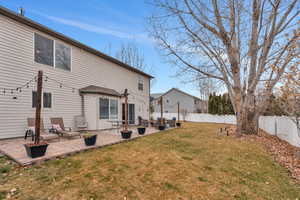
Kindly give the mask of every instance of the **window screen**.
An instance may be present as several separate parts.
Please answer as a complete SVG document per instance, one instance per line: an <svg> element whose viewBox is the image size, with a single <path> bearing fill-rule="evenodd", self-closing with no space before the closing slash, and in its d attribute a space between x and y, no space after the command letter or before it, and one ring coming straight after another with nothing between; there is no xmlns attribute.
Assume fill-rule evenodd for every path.
<svg viewBox="0 0 300 200"><path fill-rule="evenodd" d="M110 99L110 119L117 119L118 117L118 101L113 99Z"/></svg>
<svg viewBox="0 0 300 200"><path fill-rule="evenodd" d="M45 37L35 33L34 36L35 40L34 47L34 52L35 62L36 62L47 65L53 66L53 56L54 48L53 50L54 41Z"/></svg>
<svg viewBox="0 0 300 200"><path fill-rule="evenodd" d="M100 99L100 119L109 119L109 99L101 98Z"/></svg>
<svg viewBox="0 0 300 200"><path fill-rule="evenodd" d="M50 93L43 93L43 100L42 98L43 103L43 107L46 108L51 108L52 106L52 94ZM37 93L36 91L32 91L32 108L35 108L37 104Z"/></svg>
<svg viewBox="0 0 300 200"><path fill-rule="evenodd" d="M51 108L52 104L52 100L51 93L44 93L43 96L43 104L44 108Z"/></svg>
<svg viewBox="0 0 300 200"><path fill-rule="evenodd" d="M55 67L69 71L71 70L71 51L70 47L60 43L56 42L55 45Z"/></svg>

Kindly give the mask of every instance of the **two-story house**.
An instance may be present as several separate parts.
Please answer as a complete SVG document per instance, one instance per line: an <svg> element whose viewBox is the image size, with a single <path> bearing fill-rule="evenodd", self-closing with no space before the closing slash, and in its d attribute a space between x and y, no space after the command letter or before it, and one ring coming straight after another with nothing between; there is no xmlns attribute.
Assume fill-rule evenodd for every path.
<svg viewBox="0 0 300 200"><path fill-rule="evenodd" d="M50 117L62 117L66 126L75 128L74 117L78 115L84 115L88 123L88 129L93 130L111 128L111 120L121 120L125 118L124 111L124 98L120 97L126 88L129 93L129 117L130 123L136 123L139 115L145 119L149 119L150 80L152 76L143 72L77 41L7 9L0 7L0 122L0 138L9 138L23 136L27 125L26 122L27 118L35 116L36 92L36 83L34 79L40 69L44 73L42 104L42 115L46 128L50 128Z"/></svg>
<svg viewBox="0 0 300 200"><path fill-rule="evenodd" d="M151 101L152 111L157 112L161 112L161 107L160 100L162 96L163 104L163 112L166 113L177 113L178 111L178 101L180 105L180 112L185 111L188 113L206 113L207 111L207 102L202 100L197 97L191 95L176 88L173 88L164 93L157 93L151 94Z"/></svg>

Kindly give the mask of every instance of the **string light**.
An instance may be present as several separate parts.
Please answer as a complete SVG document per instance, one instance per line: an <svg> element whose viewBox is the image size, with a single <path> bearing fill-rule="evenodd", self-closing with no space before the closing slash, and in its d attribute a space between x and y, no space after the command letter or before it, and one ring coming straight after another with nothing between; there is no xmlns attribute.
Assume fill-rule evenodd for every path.
<svg viewBox="0 0 300 200"><path fill-rule="evenodd" d="M7 92L5 91L10 91L10 95L11 93L13 96L14 92L14 91L19 92L21 93L23 88L29 88L29 84L33 82L36 78L36 75L35 77L27 82L23 85L19 86L21 87L11 88L0 88L2 91L3 89L3 93L4 97ZM14 97L13 97L13 99L18 99Z"/></svg>

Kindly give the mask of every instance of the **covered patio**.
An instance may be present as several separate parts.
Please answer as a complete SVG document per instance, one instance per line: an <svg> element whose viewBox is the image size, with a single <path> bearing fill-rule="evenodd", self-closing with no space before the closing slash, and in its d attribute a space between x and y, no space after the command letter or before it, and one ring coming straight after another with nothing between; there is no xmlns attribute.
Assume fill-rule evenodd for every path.
<svg viewBox="0 0 300 200"><path fill-rule="evenodd" d="M116 144L122 142L124 142L135 139L139 137L143 137L158 132L158 130L152 127L147 128L145 135L138 135L136 128L131 127L132 132L133 131L131 139L127 140L122 139L121 135L118 130L115 129L99 131L94 131L97 135L97 143L93 146L85 146L83 138L64 139L59 141L55 140L50 142L45 156L36 158L29 158L25 150L24 144L31 142L30 139L25 140L22 138L11 139L5 140L0 140L0 153L4 154L22 166L24 166L42 162L43 161L54 159L58 157L62 157L90 149L99 148L110 145Z"/></svg>

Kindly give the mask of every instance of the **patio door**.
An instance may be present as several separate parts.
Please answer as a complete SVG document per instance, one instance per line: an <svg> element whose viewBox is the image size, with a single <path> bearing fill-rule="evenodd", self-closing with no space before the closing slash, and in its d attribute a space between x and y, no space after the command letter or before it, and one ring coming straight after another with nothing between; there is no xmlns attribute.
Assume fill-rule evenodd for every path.
<svg viewBox="0 0 300 200"><path fill-rule="evenodd" d="M128 123L131 124L135 124L135 104L128 104ZM125 120L125 105L123 102L122 107L122 120Z"/></svg>

